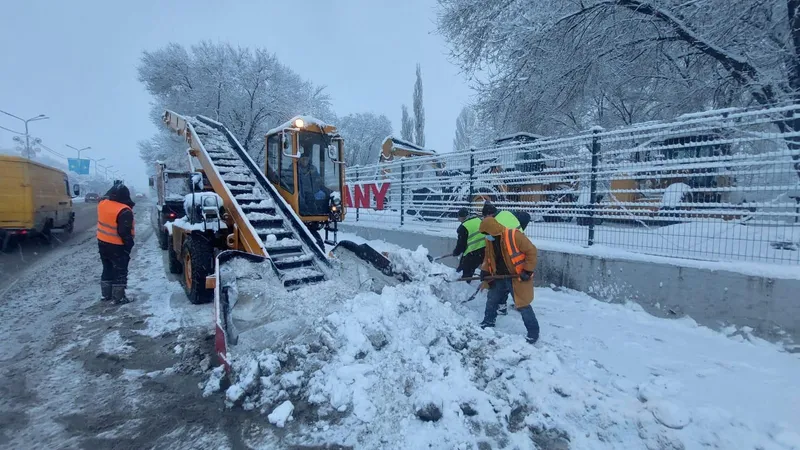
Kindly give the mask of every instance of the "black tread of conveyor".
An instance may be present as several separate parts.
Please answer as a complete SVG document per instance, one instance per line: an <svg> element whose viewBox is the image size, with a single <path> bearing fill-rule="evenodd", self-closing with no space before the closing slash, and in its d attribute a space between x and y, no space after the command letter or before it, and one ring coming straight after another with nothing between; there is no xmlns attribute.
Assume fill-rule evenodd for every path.
<svg viewBox="0 0 800 450"><path fill-rule="evenodd" d="M277 196L277 192L270 186L261 172L255 170L254 163L236 143L227 129L202 117L188 118L194 128L212 162L238 205L245 214L244 219L249 221L277 269L285 287L297 287L326 280L325 272L328 262L324 254L308 236L301 221L291 212L292 218L287 214L286 207Z"/></svg>

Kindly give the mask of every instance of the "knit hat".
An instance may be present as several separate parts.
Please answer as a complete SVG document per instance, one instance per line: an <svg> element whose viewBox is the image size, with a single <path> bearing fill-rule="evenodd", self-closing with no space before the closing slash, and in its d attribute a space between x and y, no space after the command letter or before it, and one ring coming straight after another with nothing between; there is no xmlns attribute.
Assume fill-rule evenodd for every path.
<svg viewBox="0 0 800 450"><path fill-rule="evenodd" d="M460 208L458 212L458 218L465 218L469 216L469 209L467 208Z"/></svg>
<svg viewBox="0 0 800 450"><path fill-rule="evenodd" d="M492 215L496 215L498 211L496 207L491 203L486 201L482 209L482 216L485 217Z"/></svg>

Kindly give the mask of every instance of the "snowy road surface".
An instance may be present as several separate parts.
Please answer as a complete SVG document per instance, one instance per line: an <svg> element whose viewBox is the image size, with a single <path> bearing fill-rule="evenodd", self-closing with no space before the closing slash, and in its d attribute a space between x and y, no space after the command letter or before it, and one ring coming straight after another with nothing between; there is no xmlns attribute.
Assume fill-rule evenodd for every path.
<svg viewBox="0 0 800 450"><path fill-rule="evenodd" d="M53 231L50 241L40 237L31 238L15 245L5 253L0 252L0 292L23 270L57 248L70 242L81 240L89 229L94 230L97 219L97 203L74 203L75 221L73 233L69 234L58 230Z"/></svg>
<svg viewBox="0 0 800 450"><path fill-rule="evenodd" d="M295 291L296 295L285 296L289 309L314 322L300 342L267 342L263 351L234 354L237 375L232 386L219 385L220 370L210 367L211 305L189 305L178 283L165 273L164 252L158 250L145 213L137 212L137 243L131 264L130 293L137 301L121 307L102 305L98 299L99 262L94 237L90 230L63 244L17 275L20 281L0 292L0 316L6 328L0 351L0 445L4 448L321 449L325 448L394 449L438 448L579 449L800 449L800 384L800 357L749 335L746 329L720 334L687 320L654 319L634 305L600 303L583 294L537 287L534 307L542 327L541 345L525 345L522 321L515 312L499 318L496 330L477 329L486 295L462 306L476 286L446 283L429 273L448 270L426 261L423 249L412 253L384 243L372 243L420 276L416 281L375 292L343 295L354 289L333 281Z"/></svg>
<svg viewBox="0 0 800 450"><path fill-rule="evenodd" d="M145 212L137 212L137 241L130 269L130 293L137 301L120 307L101 304L99 300L100 267L95 237L90 230L60 245L19 275L19 281L0 293L0 317L4 326L4 338L0 348L0 448L19 449L47 449L243 448L235 443L250 420L238 411L225 411L221 399L203 399L197 385L201 376L192 373L209 362L204 360L212 351L207 329L211 319L210 305L190 305L177 283L167 281L163 268L163 254L158 249Z"/></svg>

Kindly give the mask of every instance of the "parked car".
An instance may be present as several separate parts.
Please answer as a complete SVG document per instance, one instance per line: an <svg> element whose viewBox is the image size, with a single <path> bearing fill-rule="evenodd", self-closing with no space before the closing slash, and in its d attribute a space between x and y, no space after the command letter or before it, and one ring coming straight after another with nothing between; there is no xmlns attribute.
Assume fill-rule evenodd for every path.
<svg viewBox="0 0 800 450"><path fill-rule="evenodd" d="M85 202L99 202L100 197L99 194L95 193L87 193L84 198Z"/></svg>

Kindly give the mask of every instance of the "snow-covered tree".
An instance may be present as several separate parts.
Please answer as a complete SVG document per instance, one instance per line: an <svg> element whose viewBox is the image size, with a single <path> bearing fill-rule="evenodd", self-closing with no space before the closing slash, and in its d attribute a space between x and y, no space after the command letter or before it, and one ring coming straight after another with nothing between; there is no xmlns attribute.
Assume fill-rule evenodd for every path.
<svg viewBox="0 0 800 450"><path fill-rule="evenodd" d="M453 151L467 151L471 148L482 148L490 145L496 136L494 130L489 121L479 117L472 105L464 106L456 121L456 128L453 146Z"/></svg>
<svg viewBox="0 0 800 450"><path fill-rule="evenodd" d="M189 170L189 158L186 152L188 145L181 136L164 130L161 130L150 138L146 140L142 140L137 143L142 160L145 162L148 174L151 175L155 173L156 161L164 162L170 168L176 170Z"/></svg>
<svg viewBox="0 0 800 450"><path fill-rule="evenodd" d="M495 118L495 123L506 131L549 132L582 128L595 124L612 125L671 117L684 112L754 103L765 105L800 99L800 0L573 0L553 2L526 0L499 2L491 0L439 0L438 28L451 47L452 55L473 79L480 94L479 108ZM800 119L787 116L776 122L781 131L800 131Z"/></svg>
<svg viewBox="0 0 800 450"><path fill-rule="evenodd" d="M202 114L220 121L228 127L247 150L256 157L263 152L263 135L268 129L285 121L298 114L312 114L325 121L333 116L330 105L330 100L323 88L303 79L286 66L280 63L274 55L263 49L252 50L224 44L203 42L188 49L178 44L170 44L158 50L144 53L138 68L139 79L155 98L153 119L157 121L164 109L172 109L183 114L191 115Z"/></svg>
<svg viewBox="0 0 800 450"><path fill-rule="evenodd" d="M473 108L469 106L465 106L457 117L455 135L453 143L453 151L465 151L475 146L472 138L476 125L476 116Z"/></svg>
<svg viewBox="0 0 800 450"><path fill-rule="evenodd" d="M377 115L373 113L357 113L341 117L337 120L337 127L345 142L345 161L348 166L378 164L380 155L381 145L385 138L393 133L391 122L385 115Z"/></svg>
<svg viewBox="0 0 800 450"><path fill-rule="evenodd" d="M425 144L425 134L424 130L425 126L425 112L423 102L423 91L421 69L420 63L416 65L416 79L414 87L413 101L414 121L414 143L424 148Z"/></svg>
<svg viewBox="0 0 800 450"><path fill-rule="evenodd" d="M414 142L414 120L409 114L407 106L404 103L402 106L401 129L401 138L409 142Z"/></svg>

